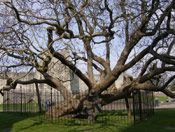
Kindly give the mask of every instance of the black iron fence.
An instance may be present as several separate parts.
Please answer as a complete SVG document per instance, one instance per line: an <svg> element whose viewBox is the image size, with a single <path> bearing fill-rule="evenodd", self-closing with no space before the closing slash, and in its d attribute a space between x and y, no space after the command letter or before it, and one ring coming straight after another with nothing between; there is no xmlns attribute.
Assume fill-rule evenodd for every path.
<svg viewBox="0 0 175 132"><path fill-rule="evenodd" d="M20 112L21 114L26 113L34 114L39 113L33 118L44 122L59 123L64 123L62 124L71 123L87 123L87 114L81 114L78 116L71 115L67 116L66 115L58 118L56 115L58 115L60 111L56 109L56 107L63 108L65 104L62 102L65 102L63 96L60 92L55 90L51 88L40 92L36 90L22 89L16 90L4 91L3 102L3 111L6 112ZM148 115L152 115L154 112L154 101L153 94L152 92L142 91L137 90L132 93L131 97L123 99L118 100L111 103L103 106L99 106L97 104L97 116L96 120L97 122L114 123L119 124L117 123L123 124L136 122L145 119ZM69 108L69 105L65 107ZM100 110L98 110L98 106L99 107ZM69 104L72 105L74 104Z"/></svg>
<svg viewBox="0 0 175 132"><path fill-rule="evenodd" d="M137 121L146 119L148 116L154 114L154 99L153 92L146 91L140 90L135 90L133 93L133 108L134 118L134 122L138 122Z"/></svg>

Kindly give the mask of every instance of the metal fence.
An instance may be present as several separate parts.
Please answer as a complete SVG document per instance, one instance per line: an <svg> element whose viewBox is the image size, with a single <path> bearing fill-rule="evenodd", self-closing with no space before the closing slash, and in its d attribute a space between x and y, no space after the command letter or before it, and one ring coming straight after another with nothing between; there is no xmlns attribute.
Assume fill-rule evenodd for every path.
<svg viewBox="0 0 175 132"><path fill-rule="evenodd" d="M135 90L133 93L133 108L134 118L134 122L138 122L137 121L146 119L149 115L153 115L154 113L154 99L153 92L146 91L140 90Z"/></svg>
<svg viewBox="0 0 175 132"><path fill-rule="evenodd" d="M16 90L4 91L3 102L3 111L6 112L18 112L22 114L35 114L37 115L32 118L34 119L50 123L61 123L65 124L74 123L87 123L87 115L85 114L81 114L81 116L74 117L73 115L65 116L58 118L56 118L57 112L59 112L54 109L54 105L55 106L63 105L60 107L64 107L63 103L64 99L60 92L55 90L51 88L46 90L39 91L35 90L23 89L21 88L20 90ZM153 93L151 92L141 91L137 90L132 93L131 98L130 96L127 100L125 99L121 99L108 104L101 107L101 111L97 113L97 115L96 122L121 124L132 123L145 119L148 115L152 115L154 112L154 100ZM39 92L39 94L36 93Z"/></svg>

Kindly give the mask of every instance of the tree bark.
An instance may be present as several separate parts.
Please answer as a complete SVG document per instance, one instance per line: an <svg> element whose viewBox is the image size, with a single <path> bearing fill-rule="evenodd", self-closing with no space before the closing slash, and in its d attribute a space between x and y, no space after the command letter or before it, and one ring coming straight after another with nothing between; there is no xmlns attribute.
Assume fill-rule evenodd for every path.
<svg viewBox="0 0 175 132"><path fill-rule="evenodd" d="M125 101L127 110L128 116L129 118L131 115L131 109L129 104L128 97L125 97Z"/></svg>

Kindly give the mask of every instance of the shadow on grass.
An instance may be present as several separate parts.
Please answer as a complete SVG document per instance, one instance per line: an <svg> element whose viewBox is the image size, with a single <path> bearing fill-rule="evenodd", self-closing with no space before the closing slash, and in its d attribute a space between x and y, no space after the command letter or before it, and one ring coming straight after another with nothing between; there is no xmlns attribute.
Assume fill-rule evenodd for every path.
<svg viewBox="0 0 175 132"><path fill-rule="evenodd" d="M26 127L21 128L18 130L16 131L18 132L30 129L30 128L38 126L42 124L41 122L34 122L33 124L29 124L29 126L24 126Z"/></svg>
<svg viewBox="0 0 175 132"><path fill-rule="evenodd" d="M39 131L46 132L56 132L54 131L63 132L149 132L147 131L154 132L174 132L175 130L175 109L170 109L172 110L160 110L156 111L154 116L149 117L148 119L135 124L131 123L118 123L117 120L111 120L113 121L106 119L105 121L101 121L90 124L77 124L74 120L70 120L67 125L44 123L40 123L40 122L27 119L30 116L31 118L31 115L26 115L21 116L20 114L16 113L0 113L0 125L0 131L3 129L11 128L15 127L14 132L22 131L26 132L30 131L35 132L41 132Z"/></svg>
<svg viewBox="0 0 175 132"><path fill-rule="evenodd" d="M154 132L175 132L175 109L161 109L163 110L159 109L161 110L156 110L154 115L150 116L146 119L136 123L137 124L132 124L132 125L121 128L119 132L149 132L147 131Z"/></svg>
<svg viewBox="0 0 175 132"><path fill-rule="evenodd" d="M26 119L30 117L35 116L35 114L24 114L12 112L0 112L0 125L1 123L0 127L0 131L8 132L9 131L12 129L13 129L13 125L16 123Z"/></svg>
<svg viewBox="0 0 175 132"><path fill-rule="evenodd" d="M149 132L147 131L154 132L175 132L175 109L168 109L164 110L156 110L155 115L151 116L150 116L146 119L135 124L132 123L128 124L121 124L116 122L115 124L108 123L108 121L106 122L101 122L97 123L97 122L91 125L86 125L82 127L80 126L73 126L75 127L71 129L66 131L67 132Z"/></svg>

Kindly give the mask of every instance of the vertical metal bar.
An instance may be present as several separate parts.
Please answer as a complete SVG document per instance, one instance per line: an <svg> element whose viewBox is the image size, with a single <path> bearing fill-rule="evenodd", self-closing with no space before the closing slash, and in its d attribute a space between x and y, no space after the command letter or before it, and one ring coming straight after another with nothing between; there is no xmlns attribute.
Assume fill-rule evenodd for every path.
<svg viewBox="0 0 175 132"><path fill-rule="evenodd" d="M58 100L58 89L56 92L56 102L55 106L58 106L59 101ZM58 115L58 109L56 112L56 115ZM58 123L58 120L57 121Z"/></svg>
<svg viewBox="0 0 175 132"><path fill-rule="evenodd" d="M45 95L44 102L46 103L47 98L46 92L46 88L45 91ZM41 119L43 120L47 117L45 115L47 114L45 114L43 118ZM46 104L45 105L45 111L47 111L46 106ZM48 114L49 116L49 113Z"/></svg>
<svg viewBox="0 0 175 132"><path fill-rule="evenodd" d="M26 106L26 112L28 113L29 112L28 109L28 99L30 92L29 93L30 86L27 90L26 88L26 100L25 98Z"/></svg>
<svg viewBox="0 0 175 132"><path fill-rule="evenodd" d="M36 90L38 102L39 110L40 113L42 113L42 109L41 102L40 94L38 86L38 83L35 83Z"/></svg>
<svg viewBox="0 0 175 132"><path fill-rule="evenodd" d="M24 101L23 105L24 104L23 108L24 110L22 111L26 112L26 89L24 87L24 98L23 103Z"/></svg>
<svg viewBox="0 0 175 132"><path fill-rule="evenodd" d="M5 107L7 113L8 111L8 90L6 93L6 109Z"/></svg>
<svg viewBox="0 0 175 132"><path fill-rule="evenodd" d="M55 107L54 114L54 115L58 114L56 112L56 104L57 104L56 97L56 91L54 89L54 103L53 101L54 104L53 105L55 106L54 109Z"/></svg>
<svg viewBox="0 0 175 132"><path fill-rule="evenodd" d="M9 90L7 93L7 112L10 112L10 107L9 109L10 104L9 100L10 102L9 94Z"/></svg>
<svg viewBox="0 0 175 132"><path fill-rule="evenodd" d="M154 95L152 91L152 104L151 108L152 110L152 114L154 114Z"/></svg>
<svg viewBox="0 0 175 132"><path fill-rule="evenodd" d="M53 124L53 114L52 103L53 105L52 94L53 94L52 91L52 86L51 89L51 105L50 103L51 111L51 121Z"/></svg>
<svg viewBox="0 0 175 132"><path fill-rule="evenodd" d="M3 98L3 112L5 112L4 109L4 103L5 99L4 101L5 95L3 90L3 95L4 93Z"/></svg>
<svg viewBox="0 0 175 132"><path fill-rule="evenodd" d="M23 94L22 96L22 86L20 86L21 92L21 115L22 113L22 109L23 111L22 104L22 100L23 102L22 98Z"/></svg>
<svg viewBox="0 0 175 132"><path fill-rule="evenodd" d="M7 91L7 105L6 110L8 113L9 107L9 91Z"/></svg>
<svg viewBox="0 0 175 132"><path fill-rule="evenodd" d="M136 101L135 103L135 91L133 91L132 94L133 107L133 111L134 123L136 123L136 118L135 105Z"/></svg>
<svg viewBox="0 0 175 132"><path fill-rule="evenodd" d="M14 95L15 107L15 112L17 112L17 94L15 89L14 91Z"/></svg>
<svg viewBox="0 0 175 132"><path fill-rule="evenodd" d="M150 103L152 102L149 102L150 98L150 92L148 92L147 95L147 103L146 101L147 107L147 111L148 115L152 114L150 112Z"/></svg>
<svg viewBox="0 0 175 132"><path fill-rule="evenodd" d="M4 93L6 93L5 96L6 94L5 103L6 101L5 105L4 109L5 107L5 112L7 112L7 101L8 97L7 99L8 95L7 97L7 91Z"/></svg>
<svg viewBox="0 0 175 132"><path fill-rule="evenodd" d="M138 91L139 97L139 108L140 120L142 120L142 102L141 95L141 91Z"/></svg>
<svg viewBox="0 0 175 132"><path fill-rule="evenodd" d="M6 94L6 93L7 92L3 91L4 92L3 101L3 112L5 112L5 102L6 98L5 100Z"/></svg>
<svg viewBox="0 0 175 132"><path fill-rule="evenodd" d="M150 93L146 92L146 98L145 96L146 100L146 111L148 112L146 112L148 116L150 115L149 106L149 94Z"/></svg>
<svg viewBox="0 0 175 132"><path fill-rule="evenodd" d="M13 110L15 113L15 97L14 88L12 93L13 97L12 95L13 98Z"/></svg>

